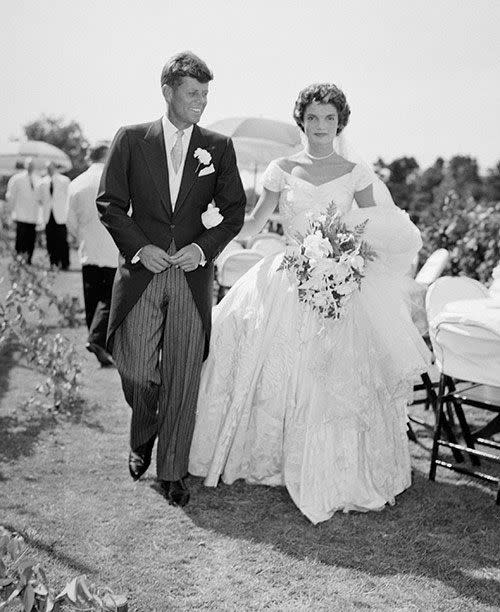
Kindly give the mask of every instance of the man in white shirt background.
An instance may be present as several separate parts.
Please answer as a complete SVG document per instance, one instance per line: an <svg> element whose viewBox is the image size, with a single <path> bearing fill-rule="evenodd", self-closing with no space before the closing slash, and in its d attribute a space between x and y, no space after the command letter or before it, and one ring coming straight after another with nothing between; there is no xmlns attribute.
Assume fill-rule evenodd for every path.
<svg viewBox="0 0 500 612"><path fill-rule="evenodd" d="M50 162L47 166L47 174L40 182L37 189L37 196L43 209L43 221L45 225L46 245L51 265L66 271L69 267L69 250L66 225L68 189L70 182L69 178L59 173L56 163Z"/></svg>
<svg viewBox="0 0 500 612"><path fill-rule="evenodd" d="M6 196L6 200L12 211L12 216L16 223L16 232L15 249L18 254L23 256L30 265L35 245L36 235L36 226L39 218L40 206L37 196L38 177L35 172L35 164L31 158L25 159L25 170L14 175L10 179L7 186Z"/></svg>
<svg viewBox="0 0 500 612"><path fill-rule="evenodd" d="M95 354L102 367L113 366L112 356L106 351L106 338L114 277L118 263L118 250L112 238L100 221L95 203L101 176L109 148L108 143L99 143L90 149L88 159L91 165L85 172L74 179L69 187L67 225L68 230L76 239L79 245L79 253L82 269L83 291L87 326L89 331L86 349Z"/></svg>

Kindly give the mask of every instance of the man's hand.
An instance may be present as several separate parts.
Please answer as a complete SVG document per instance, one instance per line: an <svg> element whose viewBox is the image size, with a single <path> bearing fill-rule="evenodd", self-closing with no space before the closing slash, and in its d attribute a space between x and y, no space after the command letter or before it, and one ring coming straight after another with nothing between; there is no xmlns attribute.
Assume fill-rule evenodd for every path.
<svg viewBox="0 0 500 612"><path fill-rule="evenodd" d="M169 258L172 265L182 269L183 271L188 272L195 270L201 262L201 253L199 248L192 244L190 244L182 248Z"/></svg>
<svg viewBox="0 0 500 612"><path fill-rule="evenodd" d="M138 255L139 259L146 269L154 273L161 273L170 265L171 259L167 253L162 249L154 245L150 244L141 248Z"/></svg>

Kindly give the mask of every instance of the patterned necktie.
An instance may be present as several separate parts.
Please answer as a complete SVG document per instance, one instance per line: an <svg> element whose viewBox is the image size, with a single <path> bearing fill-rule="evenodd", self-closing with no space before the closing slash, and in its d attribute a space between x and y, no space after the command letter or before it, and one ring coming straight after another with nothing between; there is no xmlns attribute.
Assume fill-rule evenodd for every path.
<svg viewBox="0 0 500 612"><path fill-rule="evenodd" d="M176 131L177 137L174 145L171 151L172 162L175 174L177 174L181 165L183 153L182 139L184 132L183 130Z"/></svg>

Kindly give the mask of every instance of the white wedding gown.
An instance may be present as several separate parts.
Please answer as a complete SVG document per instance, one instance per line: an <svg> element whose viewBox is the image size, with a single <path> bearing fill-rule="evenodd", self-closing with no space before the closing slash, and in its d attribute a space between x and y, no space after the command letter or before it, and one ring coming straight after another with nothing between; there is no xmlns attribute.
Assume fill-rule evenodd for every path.
<svg viewBox="0 0 500 612"><path fill-rule="evenodd" d="M368 264L361 288L349 302L343 319L336 321L322 319L298 299L296 286L285 271L277 271L283 255L265 257L237 282L214 311L210 353L202 373L195 430L191 449L189 473L206 477L205 485L216 486L221 476L227 484L241 478L252 484L285 485L296 506L314 523L329 519L336 510L379 510L410 485L410 460L406 432L406 408L415 376L427 369L428 351L411 320L399 289L399 280L421 245L419 231L395 205L360 209L353 202L353 195L373 181L373 174L359 163L350 173L317 187L280 169L273 161L264 175L264 187L280 194L280 214L286 237L307 228L307 213L321 214L333 200L350 226L369 218L364 238L379 252L377 260Z"/></svg>

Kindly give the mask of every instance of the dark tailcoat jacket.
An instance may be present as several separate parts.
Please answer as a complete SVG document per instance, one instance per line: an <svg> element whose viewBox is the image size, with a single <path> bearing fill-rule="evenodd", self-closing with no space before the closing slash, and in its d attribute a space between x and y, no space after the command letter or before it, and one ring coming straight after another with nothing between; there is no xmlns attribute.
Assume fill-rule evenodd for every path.
<svg viewBox="0 0 500 612"><path fill-rule="evenodd" d="M173 211L169 189L168 168L161 119L154 122L121 128L115 137L102 175L97 201L97 205L101 220L112 236L120 252L118 270L115 278L108 331L108 347L111 351L114 332L144 291L154 275L139 262L132 265L131 261L142 246L153 244L167 251L174 238L177 250L193 242L201 246L207 261L206 265L186 274L186 278L202 320L206 335L205 358L207 354L211 328L211 312L213 296L213 261L231 239L235 237L243 225L246 199L236 163L236 157L231 139L194 125L187 154L178 197ZM206 230L200 217L212 200L220 210L224 220L215 227ZM210 153L214 172L198 174L209 165L200 163L193 155L198 147Z"/></svg>

